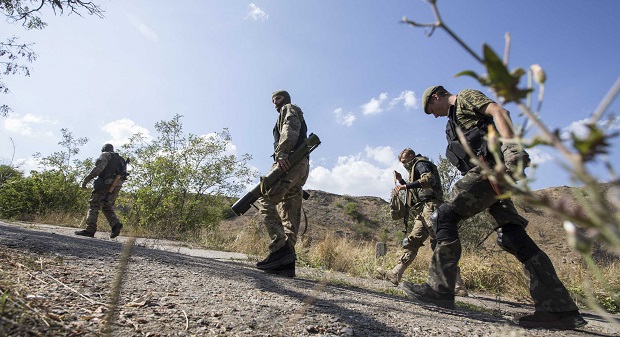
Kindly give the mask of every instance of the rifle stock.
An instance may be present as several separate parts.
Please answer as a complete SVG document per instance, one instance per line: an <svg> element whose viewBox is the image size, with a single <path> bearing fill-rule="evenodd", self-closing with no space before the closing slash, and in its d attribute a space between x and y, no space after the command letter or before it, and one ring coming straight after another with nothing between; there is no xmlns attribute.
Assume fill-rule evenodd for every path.
<svg viewBox="0 0 620 337"><path fill-rule="evenodd" d="M239 216L245 213L258 198L262 197L261 186L266 191L270 189L274 184L278 182L285 173L285 171L281 171L276 167L270 171L267 175L261 178L261 182L256 185L248 192L230 207ZM319 137L312 133L311 133L304 142L304 144L297 149L290 155L288 159L292 167L298 164L303 158L307 156L321 143Z"/></svg>

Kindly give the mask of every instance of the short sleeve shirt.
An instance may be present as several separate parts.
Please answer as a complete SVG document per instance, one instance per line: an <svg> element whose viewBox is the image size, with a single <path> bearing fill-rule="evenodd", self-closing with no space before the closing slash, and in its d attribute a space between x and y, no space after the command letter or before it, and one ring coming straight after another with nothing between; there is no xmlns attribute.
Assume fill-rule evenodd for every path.
<svg viewBox="0 0 620 337"><path fill-rule="evenodd" d="M490 103L495 103L495 102L478 90L469 89L465 89L457 94L457 98L455 103L457 124L464 130L468 130L477 123L480 119L486 117L479 112L478 112L480 108Z"/></svg>

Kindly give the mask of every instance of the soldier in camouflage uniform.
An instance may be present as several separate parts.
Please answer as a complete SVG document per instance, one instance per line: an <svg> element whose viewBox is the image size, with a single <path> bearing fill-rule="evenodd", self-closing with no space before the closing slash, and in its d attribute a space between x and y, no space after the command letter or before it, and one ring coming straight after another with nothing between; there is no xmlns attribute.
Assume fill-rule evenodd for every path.
<svg viewBox="0 0 620 337"><path fill-rule="evenodd" d="M277 168L286 172L282 179L262 196L257 201L263 223L271 240L269 247L270 253L267 258L257 263L257 268L267 272L290 277L295 277L295 246L301 219L303 192L302 188L309 176L309 156L303 159L291 168L288 158L291 153L303 144L307 136L307 128L301 108L291 103L291 97L287 91L279 90L272 93L272 101L278 114L278 119L273 130L274 140L274 162L272 169Z"/></svg>
<svg viewBox="0 0 620 337"><path fill-rule="evenodd" d="M511 140L515 137L509 112L479 91L466 89L453 96L442 85L427 88L422 99L424 112L439 117L448 116L446 131L448 143L446 157L465 175L455 184L449 201L441 205L431 217L431 224L435 230L438 243L431 262L427 282L420 285L403 284L403 290L409 295L419 300L450 308L454 307L454 288L457 264L461 256L461 246L457 226L458 222L487 209L496 222L497 243L501 248L515 256L523 265L529 276L530 282L529 289L535 305L535 313L519 318L519 324L524 327L533 327L563 329L574 329L587 324L581 315L567 290L559 279L549 258L528 235L525 229L529 221L519 215L510 199L497 200L497 196L507 186L493 184L481 174L481 168L471 163L455 132L456 127L461 128L473 153L493 166L495 162L492 155L488 153L484 136L488 126L495 127L503 139ZM515 143L505 142L501 149L507 173L517 176L529 162L529 155Z"/></svg>
<svg viewBox="0 0 620 337"><path fill-rule="evenodd" d="M115 213L114 208L115 201L122 187L123 179L119 179L111 193L109 191L117 175L124 173L125 167L125 161L120 155L114 152L113 144L105 144L102 148L102 152L100 156L96 161L95 166L83 180L82 184L82 188L87 188L87 184L96 177L93 190L90 197L88 213L86 219L86 229L74 232L76 235L93 237L97 229L97 222L100 208L112 229L111 230L110 238L114 238L118 236L123 226Z"/></svg>
<svg viewBox="0 0 620 337"><path fill-rule="evenodd" d="M428 220L430 216L443 202L443 194L440 176L436 165L423 156L414 152L411 148L406 148L399 154L398 158L410 175L408 184L399 172L394 171L395 178L399 183L392 192L396 197L401 190L407 190L407 203L413 214L414 223L411 233L402 241L403 254L396 265L390 270L386 270L380 267L376 269L381 278L386 279L397 287L405 270L414 261L420 247L424 246L426 239L430 237L431 249L436 246L435 234ZM469 296L457 269L457 275L455 287L455 296Z"/></svg>

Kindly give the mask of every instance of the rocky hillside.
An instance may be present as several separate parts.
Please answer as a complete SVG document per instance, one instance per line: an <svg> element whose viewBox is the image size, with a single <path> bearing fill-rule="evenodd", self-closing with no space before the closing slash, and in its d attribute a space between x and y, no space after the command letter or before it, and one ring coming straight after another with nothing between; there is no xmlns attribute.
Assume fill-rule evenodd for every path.
<svg viewBox="0 0 620 337"><path fill-rule="evenodd" d="M304 201L303 207L307 217L307 229L305 235L314 239L320 239L328 233L332 233L342 237L373 241L381 241L386 238L388 242L402 239L403 220L393 221L390 216L388 203L383 199L376 197L356 197L345 195L339 195L317 190L308 190L311 196L308 200ZM570 260L578 258L578 254L572 252L567 242L562 220L550 212L523 202L519 198L515 198L514 203L521 214L530 221L528 231L533 239L550 255ZM579 205L574 196L580 189L571 187L562 186L539 190L534 193L559 201L568 209L573 209ZM255 208L251 208L245 215L222 221L220 229L236 231L258 220L258 215ZM484 246L491 249L495 248L495 234L491 234L489 238L484 242ZM600 250L596 250L597 256L603 258L612 257ZM305 224L303 217L300 232L304 232ZM610 189L610 183L602 186L604 190ZM465 226L461 230L468 230Z"/></svg>

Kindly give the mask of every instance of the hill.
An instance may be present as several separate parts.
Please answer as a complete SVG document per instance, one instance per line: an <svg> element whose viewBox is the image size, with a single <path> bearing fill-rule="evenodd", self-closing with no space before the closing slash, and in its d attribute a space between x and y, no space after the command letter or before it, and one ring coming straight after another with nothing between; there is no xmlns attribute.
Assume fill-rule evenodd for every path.
<svg viewBox="0 0 620 337"><path fill-rule="evenodd" d="M400 241L403 236L402 231L404 227L402 220L393 221L389 214L389 203L378 197L338 195L318 190L307 190L311 196L308 200L304 200L303 207L307 217L307 229L304 235L314 240L323 238L328 232L343 237L368 241L387 241L390 245ZM549 211L526 203L518 198L513 198L515 205L522 216L529 220L527 231L534 240L553 260L574 261L580 259L579 254L571 250L567 242L565 230L563 228L563 220ZM566 209L573 209L580 206L574 197L581 192L580 188L561 186L534 191L539 196L544 196L562 203ZM256 208L252 208L245 215L228 219L221 222L220 229L227 231L236 232L259 221ZM499 249L495 243L495 234L491 234L481 246L487 249ZM601 249L600 246L595 246L595 256L600 259L611 258L618 258ZM611 184L604 184L600 186L605 191L610 188ZM304 231L305 225L303 217L300 232ZM467 226L462 226L461 231L467 230Z"/></svg>

